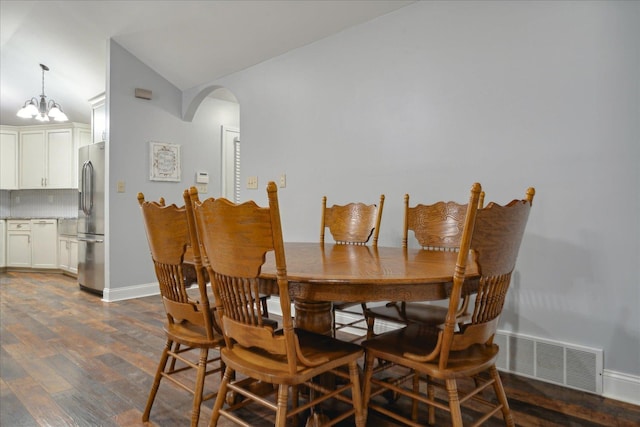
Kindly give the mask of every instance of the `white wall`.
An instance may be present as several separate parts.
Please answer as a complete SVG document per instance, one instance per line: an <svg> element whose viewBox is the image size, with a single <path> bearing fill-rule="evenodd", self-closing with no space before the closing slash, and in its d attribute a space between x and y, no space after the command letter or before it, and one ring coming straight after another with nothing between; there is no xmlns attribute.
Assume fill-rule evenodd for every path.
<svg viewBox="0 0 640 427"><path fill-rule="evenodd" d="M535 185L537 193L501 327L519 333L604 349L606 369L640 375L640 278L637 267L640 260L640 177L639 78L640 3L631 2L419 2L391 14L209 84L223 84L235 94L240 102L243 146L242 176L259 175L260 191L243 190L243 197L266 203L264 184L285 171L288 187L279 192L286 240L317 240L321 196L327 194L330 202L339 203L356 199L373 203L381 192L386 194L380 244L400 245L402 195L408 191L414 201L466 200L472 182L482 182L489 201L505 202L524 195L525 188Z"/></svg>
<svg viewBox="0 0 640 427"><path fill-rule="evenodd" d="M321 197L326 194L332 204L356 199L373 203L382 192L386 197L380 245L400 245L402 198L408 191L414 201L466 200L472 182L482 182L489 200L504 202L523 195L529 185L538 189L501 327L519 333L604 349L605 369L640 376L640 190L640 95L639 78L640 2L421 2L204 86L221 85L230 89L240 101L242 142L242 176L258 175L260 191L243 190L242 197L266 204L265 182L287 173L287 187L279 192L286 240L317 240ZM110 188L120 179L127 180L127 194L110 194L111 287L129 286L154 281L135 195L140 189L150 198L175 195L175 201L192 180L187 174L218 164L218 152L208 144L205 124L181 122L178 111L203 88L195 88L182 94L182 106L179 92L113 43L111 51L111 87ZM184 178L180 184L161 184L148 182L148 140L183 143ZM135 86L154 90L151 103L132 98Z"/></svg>

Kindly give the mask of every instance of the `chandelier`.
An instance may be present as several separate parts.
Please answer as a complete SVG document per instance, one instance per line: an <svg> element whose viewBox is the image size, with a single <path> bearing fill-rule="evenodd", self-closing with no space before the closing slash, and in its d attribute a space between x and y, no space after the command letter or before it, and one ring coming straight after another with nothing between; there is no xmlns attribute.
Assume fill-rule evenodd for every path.
<svg viewBox="0 0 640 427"><path fill-rule="evenodd" d="M44 72L50 70L45 64L40 64L42 71L42 92L39 101L35 96L25 102L23 107L18 110L17 116L23 118L35 118L36 120L46 122L52 119L59 122L63 122L68 120L67 115L62 111L62 107L53 100L47 101L44 89Z"/></svg>

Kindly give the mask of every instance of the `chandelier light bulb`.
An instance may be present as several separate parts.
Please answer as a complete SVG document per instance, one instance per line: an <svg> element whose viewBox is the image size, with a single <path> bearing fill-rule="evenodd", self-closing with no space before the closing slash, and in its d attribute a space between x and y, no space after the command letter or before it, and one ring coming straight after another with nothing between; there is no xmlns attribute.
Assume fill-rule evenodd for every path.
<svg viewBox="0 0 640 427"><path fill-rule="evenodd" d="M42 71L42 92L38 100L35 96L29 100L25 101L24 106L17 111L17 116L23 118L30 118L38 120L38 121L47 122L51 119L59 122L63 122L68 120L67 116L63 111L61 106L53 100L48 101L44 91L44 72L50 70L45 64L40 64Z"/></svg>

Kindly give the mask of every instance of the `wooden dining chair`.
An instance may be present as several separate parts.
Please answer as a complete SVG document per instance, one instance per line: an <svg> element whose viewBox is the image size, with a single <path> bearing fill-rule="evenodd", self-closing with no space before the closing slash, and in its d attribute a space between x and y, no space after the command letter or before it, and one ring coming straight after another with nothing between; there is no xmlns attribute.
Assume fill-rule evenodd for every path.
<svg viewBox="0 0 640 427"><path fill-rule="evenodd" d="M468 204L461 204L451 201L445 202L441 201L430 205L419 204L413 207L409 205L409 194L404 195L404 221L402 247L408 247L408 241L409 231L412 231L418 244L425 250L447 251L456 252L459 248ZM447 311L446 307L428 303L395 301L391 301L384 305L370 306L365 309L364 313L367 323L367 338L372 338L374 334L375 320L380 320L403 324L418 323L432 325L444 323ZM458 315L463 316L466 312L470 298L465 294ZM478 207L482 208L485 192L481 192L478 202Z"/></svg>
<svg viewBox="0 0 640 427"><path fill-rule="evenodd" d="M157 202L145 201L143 193L138 193L138 201L141 208L145 229L167 319L164 328L166 336L166 343L159 362L143 416L145 422L149 420L150 412L162 379L165 378L194 395L191 419L191 426L197 426L202 402L216 396L215 392L204 394L205 377L219 371L222 378L223 366L218 352L209 352L225 344L222 335L216 331L216 325L213 313L214 307L210 304L202 269L195 269L199 294L194 298L187 292L183 263L186 250L194 240L192 234L196 229L189 226L188 208L178 207L174 204L165 207L164 198ZM195 381L188 383L184 373L190 370L195 370ZM192 248L194 258L200 258L199 246L195 244Z"/></svg>
<svg viewBox="0 0 640 427"><path fill-rule="evenodd" d="M339 244L356 245L365 245L372 239L372 246L377 247L385 196L381 194L379 204L350 203L346 205L334 205L327 208L327 196L322 197L322 206L320 240L321 245L325 243L325 233L327 229L335 242ZM365 303L338 301L333 301L332 306L332 331L334 338L338 330L349 328L367 331L365 313L367 308ZM348 316L356 319L343 322L336 319L341 316ZM362 307L360 312L349 308L358 306ZM357 336L354 341L362 338L362 336Z"/></svg>
<svg viewBox="0 0 640 427"><path fill-rule="evenodd" d="M530 187L525 200L515 200L503 207L492 202L485 209L477 209L481 186L477 182L472 188L453 277L453 282L445 324L439 327L414 323L398 330L385 333L364 342L366 356L363 397L368 409L380 412L403 423L417 426L418 402L428 405L428 424L435 425L435 408L449 412L453 427L463 426L461 404L474 399L474 413L489 408L473 426L480 425L500 411L507 426L515 425L500 378L495 365L500 350L493 341L532 204L534 190ZM458 313L463 294L467 262L476 262L480 276L477 283L477 293L472 313L461 324ZM387 391L413 400L411 419L406 418L387 408L375 399ZM497 401L483 398L482 391L493 387ZM423 379L427 381L426 394L420 393L420 383ZM447 390L436 397L435 386ZM462 378L473 378L462 387ZM384 363L374 364L375 359Z"/></svg>
<svg viewBox="0 0 640 427"><path fill-rule="evenodd" d="M269 207L260 207L252 201L236 204L224 199L209 199L199 202L194 197L193 204L199 238L206 254L203 258L210 276L226 346L220 350L226 369L213 410L210 426L216 426L221 416L238 423L241 416L235 411L252 403L256 403L275 411L275 426L284 427L287 420L309 410L317 412L322 402L332 398L340 400L342 405L337 404L330 409L342 410L335 420L341 420L354 415L356 426L364 427L364 418L357 361L363 354L362 348L356 344L339 341L331 337L294 328L291 313L291 304L276 185L271 181L267 187ZM257 298L261 281L260 272L268 254L274 256L277 270L277 283L282 313L282 330L276 331L264 324ZM333 389L327 389L326 384L320 385L312 380L324 373L331 373L345 379ZM272 385L270 394L266 395L252 392L256 381ZM309 401L301 406L298 401L298 387L303 385L309 390ZM225 396L229 391L244 398L228 403ZM234 381L237 372L244 378ZM198 194L193 187L192 194Z"/></svg>

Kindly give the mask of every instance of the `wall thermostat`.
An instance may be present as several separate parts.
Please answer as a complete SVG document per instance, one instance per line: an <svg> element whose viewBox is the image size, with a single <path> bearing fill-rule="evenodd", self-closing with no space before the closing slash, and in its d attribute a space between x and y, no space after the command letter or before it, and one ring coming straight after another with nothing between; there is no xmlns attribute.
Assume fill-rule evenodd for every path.
<svg viewBox="0 0 640 427"><path fill-rule="evenodd" d="M201 184L208 184L209 182L209 177L208 172L197 172L196 175L196 183Z"/></svg>

